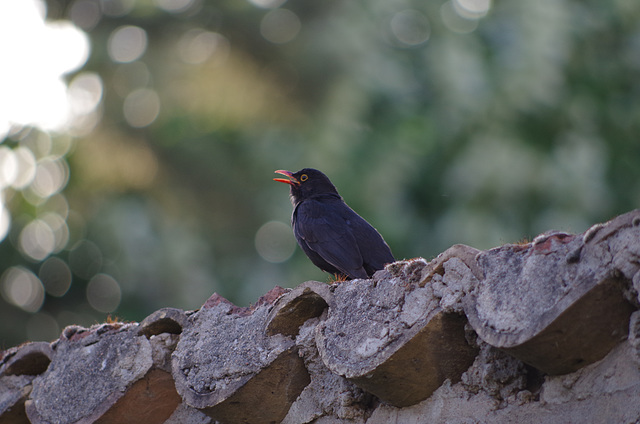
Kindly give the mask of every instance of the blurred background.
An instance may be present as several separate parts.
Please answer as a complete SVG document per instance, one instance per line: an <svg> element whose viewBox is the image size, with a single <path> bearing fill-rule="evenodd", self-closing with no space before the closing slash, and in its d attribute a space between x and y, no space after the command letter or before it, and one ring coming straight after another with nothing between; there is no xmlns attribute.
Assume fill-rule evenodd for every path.
<svg viewBox="0 0 640 424"><path fill-rule="evenodd" d="M111 317L137 321L163 306L196 310L214 291L245 307L275 285L293 287L309 279L328 280L297 248L289 224L291 209L287 186L273 182L273 170L317 167L329 175L347 202L383 234L397 258L433 257L456 242L482 249L527 239L551 229L580 233L591 225L638 207L640 196L640 3L636 0L595 1L387 0L348 1L270 0L23 0L0 4L0 350L27 340L53 340L69 324L91 325Z"/></svg>

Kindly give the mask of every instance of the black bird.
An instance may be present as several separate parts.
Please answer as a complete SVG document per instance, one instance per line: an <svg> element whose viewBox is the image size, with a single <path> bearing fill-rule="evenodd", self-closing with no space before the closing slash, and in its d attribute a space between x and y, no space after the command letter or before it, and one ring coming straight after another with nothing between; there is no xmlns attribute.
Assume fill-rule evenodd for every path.
<svg viewBox="0 0 640 424"><path fill-rule="evenodd" d="M377 230L354 211L345 203L335 187L326 175L316 169L306 168L294 173L284 170L274 171L288 178L274 178L275 181L290 184L290 196L294 209L291 220L294 234L299 245L312 262L322 270L335 275L339 278L370 278L374 272L383 268L385 264L394 262L394 258L389 247Z"/></svg>

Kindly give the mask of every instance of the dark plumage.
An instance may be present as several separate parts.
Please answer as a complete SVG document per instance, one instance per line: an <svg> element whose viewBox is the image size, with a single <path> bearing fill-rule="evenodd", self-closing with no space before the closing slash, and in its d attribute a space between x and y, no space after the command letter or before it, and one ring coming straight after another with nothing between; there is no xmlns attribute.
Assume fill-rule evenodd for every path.
<svg viewBox="0 0 640 424"><path fill-rule="evenodd" d="M273 180L289 184L291 200L294 207L292 218L293 231L299 245L314 264L324 271L340 276L365 279L371 277L375 271L382 269L385 264L395 261L391 250L376 229L361 217L346 204L326 175L316 169L306 168L294 173L283 170L274 171L288 178L277 178Z"/></svg>

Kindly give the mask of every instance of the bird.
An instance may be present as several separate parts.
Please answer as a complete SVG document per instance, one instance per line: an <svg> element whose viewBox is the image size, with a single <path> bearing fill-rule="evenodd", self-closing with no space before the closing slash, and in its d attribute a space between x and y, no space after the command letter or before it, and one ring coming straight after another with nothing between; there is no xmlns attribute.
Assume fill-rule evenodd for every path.
<svg viewBox="0 0 640 424"><path fill-rule="evenodd" d="M288 178L273 178L274 181L290 184L290 197L293 207L291 222L294 235L299 245L314 265L324 271L334 275L337 280L356 279L368 279L378 270L384 269L384 265L395 261L390 248L378 231L346 204L329 178L319 170L311 168L305 168L296 172L280 170L274 172Z"/></svg>

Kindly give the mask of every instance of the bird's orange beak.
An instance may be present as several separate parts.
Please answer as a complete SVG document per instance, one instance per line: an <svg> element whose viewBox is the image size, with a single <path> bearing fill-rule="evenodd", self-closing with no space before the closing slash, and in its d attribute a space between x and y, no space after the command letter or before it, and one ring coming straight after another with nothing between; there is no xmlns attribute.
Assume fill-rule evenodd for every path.
<svg viewBox="0 0 640 424"><path fill-rule="evenodd" d="M276 170L275 173L283 175L289 178L286 179L282 178L274 178L273 180L275 181L289 184L293 186L296 185L300 185L300 182L294 177L292 172L285 170Z"/></svg>

